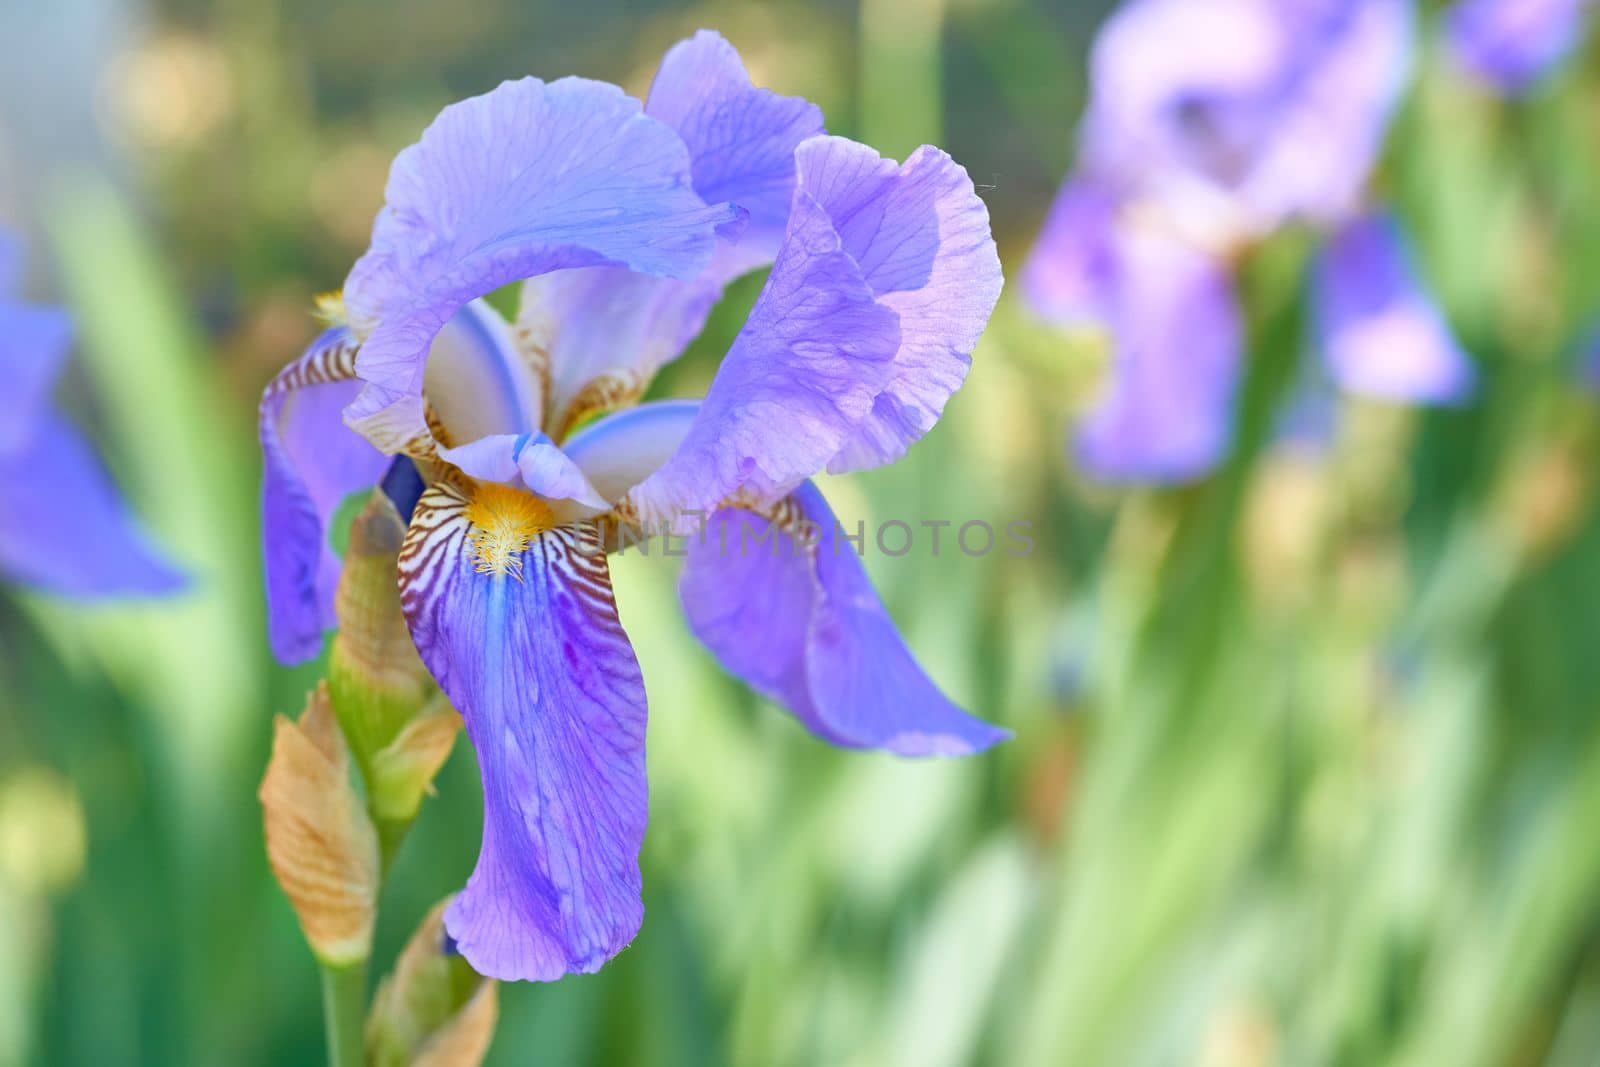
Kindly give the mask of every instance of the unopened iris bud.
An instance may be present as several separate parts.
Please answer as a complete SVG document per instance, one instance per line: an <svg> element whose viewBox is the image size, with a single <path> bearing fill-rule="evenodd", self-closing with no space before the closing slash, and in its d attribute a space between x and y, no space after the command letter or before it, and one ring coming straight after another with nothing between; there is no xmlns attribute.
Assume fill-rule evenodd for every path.
<svg viewBox="0 0 1600 1067"><path fill-rule="evenodd" d="M336 598L338 631L333 641L328 670L328 685L334 708L362 770L369 778L375 754L393 744L436 692L431 677L418 656L401 611L397 577L397 559L406 526L394 506L382 492L375 490L353 523Z"/></svg>
<svg viewBox="0 0 1600 1067"><path fill-rule="evenodd" d="M329 966L344 967L365 960L370 953L379 877L379 849L376 831L350 778L350 752L333 714L325 685L318 685L298 722L279 715L276 721L272 753L259 793L264 813L266 846L270 865L292 903L307 940L317 957Z"/></svg>
<svg viewBox="0 0 1600 1067"><path fill-rule="evenodd" d="M428 710L405 725L395 739L372 757L367 781L371 811L382 822L407 823L415 817L425 794L431 794L433 779L449 754L461 725L461 717L440 694L435 697Z"/></svg>
<svg viewBox="0 0 1600 1067"><path fill-rule="evenodd" d="M378 987L367 1025L366 1036L370 1063L377 1067L475 1067L483 1061L492 1039L498 1015L497 984L476 974L461 956L449 950L442 921L447 900L430 911L397 960L393 971Z"/></svg>

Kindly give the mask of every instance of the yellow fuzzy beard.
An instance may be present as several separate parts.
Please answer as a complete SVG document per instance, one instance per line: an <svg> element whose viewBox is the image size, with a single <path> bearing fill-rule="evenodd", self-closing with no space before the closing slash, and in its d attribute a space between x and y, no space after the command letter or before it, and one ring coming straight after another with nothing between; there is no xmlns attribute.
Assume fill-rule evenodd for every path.
<svg viewBox="0 0 1600 1067"><path fill-rule="evenodd" d="M464 515L472 527L469 537L477 573L499 576L508 574L521 581L524 555L534 537L553 525L551 512L544 502L524 491L493 483L480 483L475 488Z"/></svg>

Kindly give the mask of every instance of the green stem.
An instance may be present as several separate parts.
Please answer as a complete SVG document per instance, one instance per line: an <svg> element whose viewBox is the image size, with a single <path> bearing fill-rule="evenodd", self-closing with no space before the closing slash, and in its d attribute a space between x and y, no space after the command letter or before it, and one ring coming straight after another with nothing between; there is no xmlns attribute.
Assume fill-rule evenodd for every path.
<svg viewBox="0 0 1600 1067"><path fill-rule="evenodd" d="M364 1022L367 966L364 960L357 963L339 967L320 964L329 1067L364 1067Z"/></svg>

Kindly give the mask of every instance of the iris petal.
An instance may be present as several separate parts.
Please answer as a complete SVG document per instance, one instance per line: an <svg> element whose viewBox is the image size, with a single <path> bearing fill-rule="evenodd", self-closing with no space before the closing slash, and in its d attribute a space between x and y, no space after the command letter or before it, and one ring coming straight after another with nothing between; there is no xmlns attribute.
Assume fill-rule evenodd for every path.
<svg viewBox="0 0 1600 1067"><path fill-rule="evenodd" d="M569 526L536 534L529 542L517 574L480 574L472 559L469 502L448 489L435 488L420 500L401 558L402 605L423 660L464 719L478 755L484 787L483 843L475 871L445 916L447 929L468 961L482 974L508 980L552 980L571 972L592 972L626 946L643 920L638 855L648 814L644 754L646 700L639 668L618 619L598 535L592 526Z"/></svg>
<svg viewBox="0 0 1600 1067"><path fill-rule="evenodd" d="M690 153L694 190L708 204L731 202L748 214L748 222L736 236L719 241L715 255L697 277L686 281L653 277L613 267L563 271L535 277L524 284L518 326L526 342L549 364L552 389L548 430L557 437L588 410L617 407L638 397L659 367L676 358L700 331L728 281L772 261L782 237L795 184L795 147L823 129L821 111L807 101L754 87L734 48L716 33L704 31L667 51L646 104L646 113L678 131Z"/></svg>
<svg viewBox="0 0 1600 1067"><path fill-rule="evenodd" d="M1003 279L986 209L965 170L940 150L924 145L899 167L867 147L842 138L828 137L808 140L796 154L802 185L834 218L845 251L855 259L878 301L898 315L900 342L888 380L827 469L835 473L881 465L897 460L938 421L949 398L964 382L972 352L1000 295Z"/></svg>
<svg viewBox="0 0 1600 1067"><path fill-rule="evenodd" d="M540 428L543 384L520 354L510 328L501 315L484 300L469 301L436 335L429 354L424 387L428 406L452 443L468 442L490 434L521 433Z"/></svg>
<svg viewBox="0 0 1600 1067"><path fill-rule="evenodd" d="M545 500L571 503L587 510L588 516L607 509L608 503L589 482L580 468L547 435L539 434L493 435L459 448L441 450L440 456L473 478L507 485L534 493Z"/></svg>
<svg viewBox="0 0 1600 1067"><path fill-rule="evenodd" d="M1353 220L1335 234L1321 254L1315 274L1315 304L1322 354L1332 377L1345 390L1395 401L1444 405L1462 400L1472 391L1475 377L1473 365L1452 334L1441 310L1420 282L1398 224L1388 215L1370 215Z"/></svg>
<svg viewBox="0 0 1600 1067"><path fill-rule="evenodd" d="M427 353L435 335L462 305L505 284L560 269L612 265L651 275L688 278L701 272L714 250L717 229L738 216L731 207L707 208L690 186L688 151L673 130L641 113L640 105L612 85L572 78L548 84L530 77L446 108L416 143L396 157L370 248L352 270L345 287L345 303L357 333L365 338L357 369L367 384L346 416L384 451L394 452L428 432L421 399Z"/></svg>
<svg viewBox="0 0 1600 1067"><path fill-rule="evenodd" d="M1454 56L1462 66L1503 93L1517 93L1527 89L1574 50L1581 38L1588 0L1462 0L1449 12L1446 40Z"/></svg>
<svg viewBox="0 0 1600 1067"><path fill-rule="evenodd" d="M390 460L343 423L342 412L361 386L353 377L357 343L347 328L337 326L318 337L301 357L281 371L266 388L260 405L258 426L264 461L262 492L263 546L271 644L275 655L285 663L300 662L319 654L324 630L334 625L333 600L341 565L328 542L327 528L335 510L348 494L375 484L389 465Z"/></svg>
<svg viewBox="0 0 1600 1067"><path fill-rule="evenodd" d="M717 33L704 30L666 52L645 105L647 113L677 130L690 151L694 188L706 203L732 202L748 213L748 223L737 245L748 268L772 260L782 240L795 186L795 150L801 142L824 131L822 111L804 98L784 96L753 86L736 50Z"/></svg>
<svg viewBox="0 0 1600 1067"><path fill-rule="evenodd" d="M1093 477L1107 481L1183 482L1205 474L1224 457L1231 439L1231 425L1243 347L1243 324L1227 265L1169 235L1136 227L1119 227L1116 233L1117 279L1114 314L1106 324L1114 349L1109 393L1081 425L1076 441L1078 459Z"/></svg>
<svg viewBox="0 0 1600 1067"><path fill-rule="evenodd" d="M1022 289L1033 311L1044 320L1063 326L1106 321L1113 313L1118 266L1114 238L1114 221L1117 209L1116 197L1088 180L1070 179L1060 189L1022 272Z"/></svg>
<svg viewBox="0 0 1600 1067"><path fill-rule="evenodd" d="M643 521L669 523L686 510L711 511L737 493L757 502L774 502L824 466L850 441L854 427L868 415L892 374L900 340L897 314L877 300L825 207L802 188L796 192L787 239L748 320L716 374L691 428L670 460L631 492L628 499Z"/></svg>
<svg viewBox="0 0 1600 1067"><path fill-rule="evenodd" d="M796 526L733 507L712 515L703 540L691 541L679 592L692 630L730 672L785 706L819 737L841 746L880 749L907 756L962 755L980 751L1010 736L1007 731L972 717L949 701L916 663L872 587L855 549L839 536L835 517L818 490L808 481L788 499L787 517L811 523L820 532L814 549L796 545Z"/></svg>
<svg viewBox="0 0 1600 1067"><path fill-rule="evenodd" d="M0 408L0 456L25 447L35 440L51 409L51 393L65 362L72 333L71 323L65 312L54 308L0 302L0 374L6 383L6 401Z"/></svg>
<svg viewBox="0 0 1600 1067"><path fill-rule="evenodd" d="M21 449L0 455L0 483L5 485L9 501L0 511L0 571L10 578L68 596L93 597L161 594L183 587L186 579L156 550L127 509L87 442L72 425L53 415L46 415Z"/></svg>

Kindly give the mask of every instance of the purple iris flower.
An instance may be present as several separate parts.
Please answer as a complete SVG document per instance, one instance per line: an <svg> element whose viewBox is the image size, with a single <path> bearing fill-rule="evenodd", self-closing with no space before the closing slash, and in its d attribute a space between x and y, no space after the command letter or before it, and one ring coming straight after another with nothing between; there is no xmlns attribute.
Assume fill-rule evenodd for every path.
<svg viewBox="0 0 1600 1067"><path fill-rule="evenodd" d="M856 143L826 135L814 105L753 87L733 47L706 31L668 51L644 107L603 82L521 80L450 107L395 162L371 245L343 289L349 324L331 329L268 387L262 403L265 544L274 651L290 662L318 652L340 563L327 547L327 523L344 494L376 484L399 458L423 476L399 566L403 608L422 658L466 722L484 778L484 830L478 865L445 920L463 956L487 976L541 980L595 970L632 940L642 918L638 854L647 816L644 683L612 598L603 532L620 524L707 529L689 557L680 592L693 629L729 670L783 703L813 732L834 743L914 755L975 753L1007 735L950 704L914 662L809 477L891 463L933 426L963 376L1003 283L985 208L961 166L927 146L899 165ZM638 402L656 369L681 353L731 279L766 264L772 273L702 401ZM522 280L520 314L509 324L479 298ZM762 545L707 548L713 536L746 524L761 527Z"/></svg>
<svg viewBox="0 0 1600 1067"><path fill-rule="evenodd" d="M1062 189L1022 278L1025 293L1039 313L1060 324L1099 325L1114 344L1114 368L1108 393L1077 430L1076 451L1080 463L1098 479L1110 482L1184 482L1206 473L1227 453L1243 346L1243 323L1227 263L1150 219L1138 217L1104 190L1084 181L1071 181Z"/></svg>
<svg viewBox="0 0 1600 1067"><path fill-rule="evenodd" d="M0 512L0 577L63 595L86 599L170 593L185 584L182 575L155 549L124 504L89 443L71 422L56 411L51 396L65 363L72 336L72 324L63 309L23 304L10 295L20 283L20 248L0 233L0 369L11 386L0 407L0 478L8 487L9 502Z"/></svg>
<svg viewBox="0 0 1600 1067"><path fill-rule="evenodd" d="M1526 90L1569 55L1578 45L1592 0L1462 0L1448 14L1447 43L1457 62L1466 70L1502 93L1515 94Z"/></svg>
<svg viewBox="0 0 1600 1067"><path fill-rule="evenodd" d="M1397 222L1386 214L1372 214L1352 219L1333 235L1322 250L1314 273L1314 306L1323 358L1333 380L1346 390L1373 397L1440 404L1460 403L1472 392L1475 376L1472 364L1455 339L1441 311L1422 286Z"/></svg>
<svg viewBox="0 0 1600 1067"><path fill-rule="evenodd" d="M1188 227L1201 226L1223 239L1265 234L1291 218L1329 223L1355 208L1380 151L1392 111L1409 74L1413 14L1406 0L1130 0L1104 25L1091 57L1091 102L1083 125L1082 167L1096 179L1129 195L1147 196L1179 207Z"/></svg>
<svg viewBox="0 0 1600 1067"><path fill-rule="evenodd" d="M1418 402L1456 401L1471 380L1470 368L1405 258L1390 222L1377 240L1365 223L1364 196L1397 99L1409 75L1413 16L1408 0L1129 0L1108 20L1093 50L1091 100L1083 125L1079 169L1063 186L1024 271L1024 292L1042 318L1094 323L1106 331L1114 350L1111 387L1078 434L1077 458L1094 477L1110 481L1185 481L1205 474L1227 454L1245 334L1230 275L1239 252L1286 224L1300 222L1334 234L1319 279L1325 325L1339 333L1319 340L1335 377L1345 389Z"/></svg>

